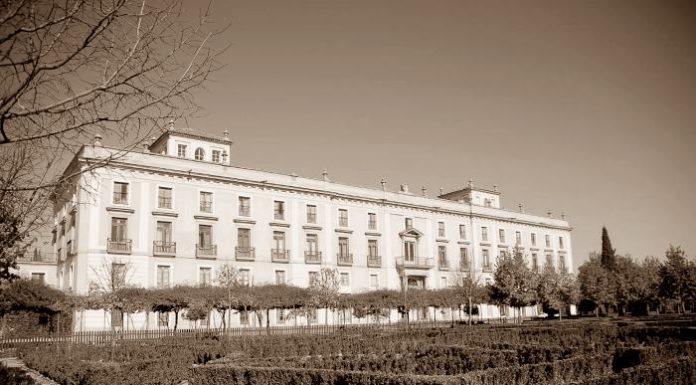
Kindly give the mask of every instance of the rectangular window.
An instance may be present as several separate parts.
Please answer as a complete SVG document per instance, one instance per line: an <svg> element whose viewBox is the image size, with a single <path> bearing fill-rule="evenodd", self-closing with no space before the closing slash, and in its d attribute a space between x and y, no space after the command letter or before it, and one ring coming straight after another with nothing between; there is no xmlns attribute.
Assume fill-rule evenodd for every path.
<svg viewBox="0 0 696 385"><path fill-rule="evenodd" d="M241 197L240 195L239 200L239 216L249 217L250 215L250 198L248 197Z"/></svg>
<svg viewBox="0 0 696 385"><path fill-rule="evenodd" d="M481 239L482 241L487 242L488 240L488 228L486 227L481 227Z"/></svg>
<svg viewBox="0 0 696 385"><path fill-rule="evenodd" d="M168 288L170 285L170 266L163 265L159 265L157 268L157 280L156 284L157 288Z"/></svg>
<svg viewBox="0 0 696 385"><path fill-rule="evenodd" d="M345 257L349 256L349 241L347 237L339 237L338 241L339 251L339 255Z"/></svg>
<svg viewBox="0 0 696 385"><path fill-rule="evenodd" d="M199 285L203 286L207 286L211 285L212 281L212 268L210 267L200 267L199 270Z"/></svg>
<svg viewBox="0 0 696 385"><path fill-rule="evenodd" d="M558 263L559 271L565 273L567 272L566 269L565 259L563 255L560 255L558 259Z"/></svg>
<svg viewBox="0 0 696 385"><path fill-rule="evenodd" d="M499 250L499 258L502 258L507 257L507 251L503 250Z"/></svg>
<svg viewBox="0 0 696 385"><path fill-rule="evenodd" d="M553 255L551 253L547 253L546 256L546 262L545 260L546 266L551 266L549 267L553 268Z"/></svg>
<svg viewBox="0 0 696 385"><path fill-rule="evenodd" d="M114 182L113 191L113 204L128 204L128 183L118 182Z"/></svg>
<svg viewBox="0 0 696 385"><path fill-rule="evenodd" d="M45 273L36 272L32 272L34 273L31 273L31 280L43 284L45 283Z"/></svg>
<svg viewBox="0 0 696 385"><path fill-rule="evenodd" d="M238 237L237 241L238 247L244 248L248 248L251 247L250 235L251 235L250 229L244 228L239 228L238 231Z"/></svg>
<svg viewBox="0 0 696 385"><path fill-rule="evenodd" d="M126 283L126 279L127 269L126 264L113 262L111 266L111 290L114 291L125 287Z"/></svg>
<svg viewBox="0 0 696 385"><path fill-rule="evenodd" d="M281 201L274 201L274 219L277 220L284 220L285 218L285 202Z"/></svg>
<svg viewBox="0 0 696 385"><path fill-rule="evenodd" d="M460 248L460 267L465 268L469 268L470 264L468 254L468 249L466 248Z"/></svg>
<svg viewBox="0 0 696 385"><path fill-rule="evenodd" d="M371 274L369 280L370 289L378 289L379 287L379 278L377 274Z"/></svg>
<svg viewBox="0 0 696 385"><path fill-rule="evenodd" d="M532 271L537 272L538 272L538 257L537 253L533 253L531 254L532 262Z"/></svg>
<svg viewBox="0 0 696 385"><path fill-rule="evenodd" d="M111 309L111 326L114 328L121 328L123 325L123 313L121 310L117 309L113 309L112 311Z"/></svg>
<svg viewBox="0 0 696 385"><path fill-rule="evenodd" d="M438 246L438 265L441 267L447 267L447 262L446 247L441 245L442 246Z"/></svg>
<svg viewBox="0 0 696 385"><path fill-rule="evenodd" d="M212 213L213 198L213 194L210 192L200 192L200 212L208 213Z"/></svg>
<svg viewBox="0 0 696 385"><path fill-rule="evenodd" d="M550 235L546 234L548 235L545 235L545 243L547 248L550 248L551 246Z"/></svg>
<svg viewBox="0 0 696 385"><path fill-rule="evenodd" d="M404 257L405 261L414 261L416 256L416 243L412 241L405 241L404 244Z"/></svg>
<svg viewBox="0 0 696 385"><path fill-rule="evenodd" d="M307 234L306 237L306 242L307 250L306 250L309 255L313 255L313 256L318 254L318 235L316 234Z"/></svg>
<svg viewBox="0 0 696 385"><path fill-rule="evenodd" d="M440 278L440 287L442 288L446 288L447 286L447 277L444 277L444 276Z"/></svg>
<svg viewBox="0 0 696 385"><path fill-rule="evenodd" d="M283 270L276 270L275 273L275 281L276 285L284 285L286 282L286 272Z"/></svg>
<svg viewBox="0 0 696 385"><path fill-rule="evenodd" d="M172 207L172 190L171 188L163 187L159 187L158 190L158 208L171 209Z"/></svg>
<svg viewBox="0 0 696 385"><path fill-rule="evenodd" d="M177 156L181 158L185 158L187 155L187 145L183 144L178 144L177 147Z"/></svg>
<svg viewBox="0 0 696 385"><path fill-rule="evenodd" d="M280 324L284 324L286 319L285 313L285 309L276 309L277 319L277 323Z"/></svg>
<svg viewBox="0 0 696 385"><path fill-rule="evenodd" d="M212 225L199 225L199 231L198 244L201 248L205 247L209 247L213 245L212 238Z"/></svg>
<svg viewBox="0 0 696 385"><path fill-rule="evenodd" d="M504 229L499 229L499 242L502 243L506 243L506 234Z"/></svg>
<svg viewBox="0 0 696 385"><path fill-rule="evenodd" d="M368 229L371 230L376 230L377 228L377 217L376 213L368 213Z"/></svg>
<svg viewBox="0 0 696 385"><path fill-rule="evenodd" d="M482 250L483 268L485 269L489 269L491 268L490 259L489 249L484 249Z"/></svg>
<svg viewBox="0 0 696 385"><path fill-rule="evenodd" d="M161 246L168 246L172 239L172 222L157 221L156 237L156 241L161 242Z"/></svg>
<svg viewBox="0 0 696 385"><path fill-rule="evenodd" d="M318 282L318 272L310 272L308 273L309 279L309 286L313 286L317 284Z"/></svg>
<svg viewBox="0 0 696 385"><path fill-rule="evenodd" d="M111 221L111 241L125 241L127 238L127 218L118 218L114 217Z"/></svg>
<svg viewBox="0 0 696 385"><path fill-rule="evenodd" d="M536 235L535 233L531 233L531 244L532 246L536 246Z"/></svg>
<svg viewBox="0 0 696 385"><path fill-rule="evenodd" d="M466 225L461 224L460 226L459 224L459 233L460 239L465 239L467 238L466 233Z"/></svg>
<svg viewBox="0 0 696 385"><path fill-rule="evenodd" d="M250 286L251 281L250 280L250 270L248 269L239 269L238 272L240 286Z"/></svg>
<svg viewBox="0 0 696 385"><path fill-rule="evenodd" d="M338 211L339 215L339 219L338 223L339 227L348 227L348 210L344 209L339 209Z"/></svg>
<svg viewBox="0 0 696 385"><path fill-rule="evenodd" d="M274 231L273 234L273 243L274 249L280 252L282 251L284 252L286 248L285 243L285 232L279 231Z"/></svg>
<svg viewBox="0 0 696 385"><path fill-rule="evenodd" d="M169 313L167 312L161 312L159 313L158 314L158 327L168 327L169 325Z"/></svg>
<svg viewBox="0 0 696 385"><path fill-rule="evenodd" d="M443 222L438 222L438 237L444 238L446 236L445 233L445 223Z"/></svg>
<svg viewBox="0 0 696 385"><path fill-rule="evenodd" d="M312 224L316 224L317 222L317 207L314 205L307 205L306 208L307 220L306 218L307 223Z"/></svg>
<svg viewBox="0 0 696 385"><path fill-rule="evenodd" d="M220 162L220 158L221 152L220 150L212 150L212 161L218 163Z"/></svg>
<svg viewBox="0 0 696 385"><path fill-rule="evenodd" d="M516 231L515 236L516 241L516 245L522 244L521 243L521 233L520 231Z"/></svg>
<svg viewBox="0 0 696 385"><path fill-rule="evenodd" d="M560 249L564 249L564 239L561 235L561 237L559 237L559 247Z"/></svg>
<svg viewBox="0 0 696 385"><path fill-rule="evenodd" d="M368 239L368 257L370 258L374 258L378 256L378 241L375 239Z"/></svg>
<svg viewBox="0 0 696 385"><path fill-rule="evenodd" d="M346 287L350 286L350 284L349 273L345 272L341 272L340 275L340 285L344 287Z"/></svg>
<svg viewBox="0 0 696 385"><path fill-rule="evenodd" d="M413 228L413 222L412 218L405 218L405 227L406 229L410 229Z"/></svg>

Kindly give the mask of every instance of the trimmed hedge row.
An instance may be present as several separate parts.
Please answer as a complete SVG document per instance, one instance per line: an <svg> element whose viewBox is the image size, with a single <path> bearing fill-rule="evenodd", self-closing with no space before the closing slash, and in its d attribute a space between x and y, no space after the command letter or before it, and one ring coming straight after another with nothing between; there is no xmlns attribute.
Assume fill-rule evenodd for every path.
<svg viewBox="0 0 696 385"><path fill-rule="evenodd" d="M36 385L36 382L27 374L22 370L18 368L12 368L8 367L3 364L0 364L0 384L9 385Z"/></svg>
<svg viewBox="0 0 696 385"><path fill-rule="evenodd" d="M696 358L690 357L683 357L673 360L647 365L643 365L624 370L617 374L610 374L588 378L584 380L572 383L579 385L639 385L690 384L696 384Z"/></svg>

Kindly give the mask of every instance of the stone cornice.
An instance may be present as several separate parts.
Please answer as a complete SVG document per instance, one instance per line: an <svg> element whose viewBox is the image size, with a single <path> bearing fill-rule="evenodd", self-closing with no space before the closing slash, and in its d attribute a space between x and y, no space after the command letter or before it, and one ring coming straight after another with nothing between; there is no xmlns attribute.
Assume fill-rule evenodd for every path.
<svg viewBox="0 0 696 385"><path fill-rule="evenodd" d="M233 221L235 223L248 224L252 224L250 225L256 224L256 220L249 218L234 218Z"/></svg>
<svg viewBox="0 0 696 385"><path fill-rule="evenodd" d="M127 213L131 214L135 212L136 211L132 208L126 207L120 207L108 206L107 205L106 210L110 212Z"/></svg>
<svg viewBox="0 0 696 385"><path fill-rule="evenodd" d="M302 226L302 228L305 230L322 230L322 226L314 224L307 224Z"/></svg>
<svg viewBox="0 0 696 385"><path fill-rule="evenodd" d="M179 215L179 214L175 212L159 211L152 211L152 215L155 216L175 217L178 217Z"/></svg>
<svg viewBox="0 0 696 385"><path fill-rule="evenodd" d="M271 226L278 227L288 228L290 227L290 223L286 222L274 221L269 222L270 227Z"/></svg>
<svg viewBox="0 0 696 385"><path fill-rule="evenodd" d="M218 217L216 216L206 215L202 215L196 214L195 216L194 214L194 219L198 220L217 221L218 221Z"/></svg>

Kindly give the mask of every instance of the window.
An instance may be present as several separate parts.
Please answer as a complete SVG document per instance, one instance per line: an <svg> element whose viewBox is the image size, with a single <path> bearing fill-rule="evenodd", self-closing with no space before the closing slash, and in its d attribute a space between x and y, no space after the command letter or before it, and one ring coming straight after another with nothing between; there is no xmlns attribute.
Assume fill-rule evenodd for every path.
<svg viewBox="0 0 696 385"><path fill-rule="evenodd" d="M172 237L172 223L170 222L158 221L157 224L156 237L156 241L160 242L162 246L167 246L171 243Z"/></svg>
<svg viewBox="0 0 696 385"><path fill-rule="evenodd" d="M307 217L306 219L307 223L314 224L318 223L317 222L317 207L314 205L307 205L306 208L306 213Z"/></svg>
<svg viewBox="0 0 696 385"><path fill-rule="evenodd" d="M376 230L377 228L377 217L376 213L368 213L368 229L371 230Z"/></svg>
<svg viewBox="0 0 696 385"><path fill-rule="evenodd" d="M275 273L275 284L278 285L284 285L286 282L286 272L283 270L276 270Z"/></svg>
<svg viewBox="0 0 696 385"><path fill-rule="evenodd" d="M127 271L126 264L114 262L111 269L111 287L112 291L120 289L125 287L126 283L126 275Z"/></svg>
<svg viewBox="0 0 696 385"><path fill-rule="evenodd" d="M502 243L506 243L506 234L504 229L499 229L499 242Z"/></svg>
<svg viewBox="0 0 696 385"><path fill-rule="evenodd" d="M250 229L246 228L239 228L237 233L238 237L237 241L238 247L244 248L248 248L251 246L250 237L251 233Z"/></svg>
<svg viewBox="0 0 696 385"><path fill-rule="evenodd" d="M531 233L531 242L532 246L536 246L536 235L535 233Z"/></svg>
<svg viewBox="0 0 696 385"><path fill-rule="evenodd" d="M157 268L157 280L156 284L157 288L168 288L170 285L170 266L164 265L158 265Z"/></svg>
<svg viewBox="0 0 696 385"><path fill-rule="evenodd" d="M378 256L378 244L376 239L368 239L368 258L374 258Z"/></svg>
<svg viewBox="0 0 696 385"><path fill-rule="evenodd" d="M200 267L199 270L199 285L203 286L207 286L211 285L212 281L212 268L210 267Z"/></svg>
<svg viewBox="0 0 696 385"><path fill-rule="evenodd" d="M281 231L274 231L273 234L273 241L274 249L278 251L285 251L285 232Z"/></svg>
<svg viewBox="0 0 696 385"><path fill-rule="evenodd" d="M547 253L546 256L546 260L545 262L546 266L549 266L553 268L553 255L551 253Z"/></svg>
<svg viewBox="0 0 696 385"><path fill-rule="evenodd" d="M547 248L550 248L551 246L550 237L547 233L547 235L545 235L545 243Z"/></svg>
<svg viewBox="0 0 696 385"><path fill-rule="evenodd" d="M340 227L348 227L348 211L345 209L339 209L338 211L339 215L339 219L338 224Z"/></svg>
<svg viewBox="0 0 696 385"><path fill-rule="evenodd" d="M345 272L341 272L340 275L340 285L346 287L350 286L350 284L349 273Z"/></svg>
<svg viewBox="0 0 696 385"><path fill-rule="evenodd" d="M185 158L187 155L187 145L183 144L178 144L177 147L177 156L181 158Z"/></svg>
<svg viewBox="0 0 696 385"><path fill-rule="evenodd" d="M441 278L440 276L440 287L442 288L446 288L447 286L447 277L442 276Z"/></svg>
<svg viewBox="0 0 696 385"><path fill-rule="evenodd" d="M404 257L405 261L413 261L415 260L416 250L416 243L413 241L405 241L404 244Z"/></svg>
<svg viewBox="0 0 696 385"><path fill-rule="evenodd" d="M250 198L248 197L241 197L241 196L237 199L239 199L239 214L240 216L249 217L250 215Z"/></svg>
<svg viewBox="0 0 696 385"><path fill-rule="evenodd" d="M460 267L465 268L469 268L470 264L468 254L468 249L466 248L460 248Z"/></svg>
<svg viewBox="0 0 696 385"><path fill-rule="evenodd" d="M221 158L220 159L221 151L219 150L212 150L212 161L218 163L219 163Z"/></svg>
<svg viewBox="0 0 696 385"><path fill-rule="evenodd" d="M532 262L532 271L537 272L538 270L538 257L537 253L533 253L531 254Z"/></svg>
<svg viewBox="0 0 696 385"><path fill-rule="evenodd" d="M499 250L499 258L504 258L508 256L507 251L503 250Z"/></svg>
<svg viewBox="0 0 696 385"><path fill-rule="evenodd" d="M212 213L213 197L213 193L209 192L200 192L200 212L208 213Z"/></svg>
<svg viewBox="0 0 696 385"><path fill-rule="evenodd" d="M445 236L445 223L443 222L438 222L438 237L444 238Z"/></svg>
<svg viewBox="0 0 696 385"><path fill-rule="evenodd" d="M405 218L405 225L406 229L410 229L413 228L413 222L412 218Z"/></svg>
<svg viewBox="0 0 696 385"><path fill-rule="evenodd" d="M487 207L491 207L492 205L492 200L488 198L485 198L484 201L484 206Z"/></svg>
<svg viewBox="0 0 696 385"><path fill-rule="evenodd" d="M274 201L274 219L277 220L284 220L285 218L284 202L282 201Z"/></svg>
<svg viewBox="0 0 696 385"><path fill-rule="evenodd" d="M482 250L483 268L485 269L489 269L491 268L489 251L488 249L484 249Z"/></svg>
<svg viewBox="0 0 696 385"><path fill-rule="evenodd" d="M196 160L204 160L204 156L205 154L203 149L199 147L195 150L195 154L194 155Z"/></svg>
<svg viewBox="0 0 696 385"><path fill-rule="evenodd" d="M379 287L379 278L377 274L371 274L369 278L369 283L370 289L378 289Z"/></svg>
<svg viewBox="0 0 696 385"><path fill-rule="evenodd" d="M45 283L45 273L39 272L32 272L31 275L31 280L43 284Z"/></svg>
<svg viewBox="0 0 696 385"><path fill-rule="evenodd" d="M311 309L308 311L307 318L308 323L316 323L317 321L317 309Z"/></svg>
<svg viewBox="0 0 696 385"><path fill-rule="evenodd" d="M203 247L209 247L213 244L212 241L212 226L210 225L199 225L199 233L198 242L199 242L198 246L202 248Z"/></svg>
<svg viewBox="0 0 696 385"><path fill-rule="evenodd" d="M171 209L172 207L172 190L171 188L163 187L159 187L158 190L158 208Z"/></svg>
<svg viewBox="0 0 696 385"><path fill-rule="evenodd" d="M561 235L561 237L559 237L559 247L560 249L564 249L564 239Z"/></svg>
<svg viewBox="0 0 696 385"><path fill-rule="evenodd" d="M277 323L280 324L284 324L286 319L285 313L285 309L276 309L277 319Z"/></svg>
<svg viewBox="0 0 696 385"><path fill-rule="evenodd" d="M306 250L309 255L318 255L318 235L316 234L307 234L306 237L306 242L307 250Z"/></svg>
<svg viewBox="0 0 696 385"><path fill-rule="evenodd" d="M113 204L128 204L128 183L118 182L114 182L113 191Z"/></svg>
<svg viewBox="0 0 696 385"><path fill-rule="evenodd" d="M460 239L466 239L466 225L461 224L460 226L459 224L459 233Z"/></svg>
<svg viewBox="0 0 696 385"><path fill-rule="evenodd" d="M161 312L159 313L158 314L158 327L168 327L169 325L169 313L167 312Z"/></svg>
<svg viewBox="0 0 696 385"><path fill-rule="evenodd" d="M338 245L339 255L345 257L349 256L349 241L347 237L339 237L338 240Z"/></svg>
<svg viewBox="0 0 696 385"><path fill-rule="evenodd" d="M251 281L250 280L250 270L248 269L239 269L238 273L239 277L239 282L241 286L250 286Z"/></svg>
<svg viewBox="0 0 696 385"><path fill-rule="evenodd" d="M481 227L481 239L482 241L487 242L488 240L488 228L486 227Z"/></svg>
<svg viewBox="0 0 696 385"><path fill-rule="evenodd" d="M119 309L113 309L111 312L111 326L114 328L121 328L123 325L123 312Z"/></svg>
<svg viewBox="0 0 696 385"><path fill-rule="evenodd" d="M319 279L318 272L313 271L308 273L309 279L309 286L313 286L317 284Z"/></svg>
<svg viewBox="0 0 696 385"><path fill-rule="evenodd" d="M438 265L441 267L447 267L447 262L446 247L441 245L442 246L438 246Z"/></svg>
<svg viewBox="0 0 696 385"><path fill-rule="evenodd" d="M127 239L127 218L117 218L115 217L111 219L111 241L121 242Z"/></svg>
<svg viewBox="0 0 696 385"><path fill-rule="evenodd" d="M559 269L561 272L565 273L567 272L566 268L565 259L563 255L560 255L558 261L558 265Z"/></svg>
<svg viewBox="0 0 696 385"><path fill-rule="evenodd" d="M521 243L521 233L520 231L516 231L515 233L516 245L522 244Z"/></svg>

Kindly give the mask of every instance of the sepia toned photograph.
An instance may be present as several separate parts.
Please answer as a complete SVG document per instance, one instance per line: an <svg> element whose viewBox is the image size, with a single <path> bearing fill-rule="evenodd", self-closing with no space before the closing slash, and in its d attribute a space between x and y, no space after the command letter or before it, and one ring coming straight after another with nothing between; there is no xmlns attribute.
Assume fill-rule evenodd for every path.
<svg viewBox="0 0 696 385"><path fill-rule="evenodd" d="M696 384L696 38L696 1L683 0L0 0L0 385L667 385Z"/></svg>

